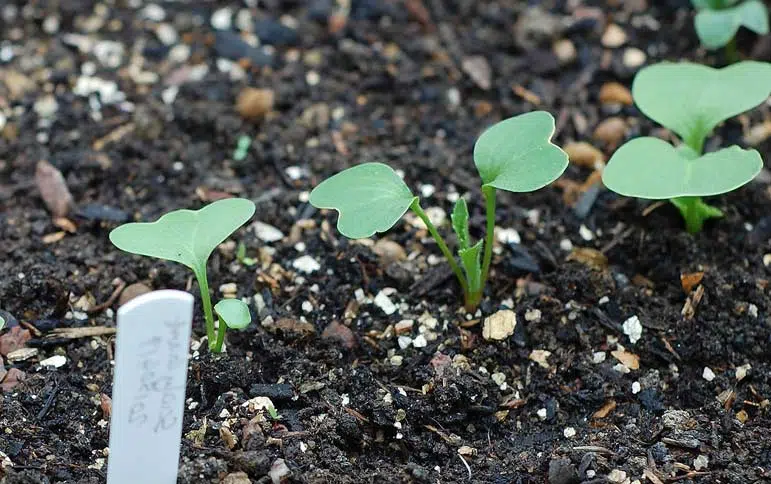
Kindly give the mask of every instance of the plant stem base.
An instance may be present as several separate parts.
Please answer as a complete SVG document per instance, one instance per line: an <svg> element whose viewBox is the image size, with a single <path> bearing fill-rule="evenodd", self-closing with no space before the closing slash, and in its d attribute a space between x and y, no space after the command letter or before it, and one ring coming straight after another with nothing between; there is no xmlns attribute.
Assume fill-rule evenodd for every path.
<svg viewBox="0 0 771 484"><path fill-rule="evenodd" d="M710 218L719 218L723 216L723 212L717 208L707 204L703 201L701 197L692 197L681 197L670 199L670 202L676 206L685 220L686 228L689 233L696 233L702 230L704 222Z"/></svg>

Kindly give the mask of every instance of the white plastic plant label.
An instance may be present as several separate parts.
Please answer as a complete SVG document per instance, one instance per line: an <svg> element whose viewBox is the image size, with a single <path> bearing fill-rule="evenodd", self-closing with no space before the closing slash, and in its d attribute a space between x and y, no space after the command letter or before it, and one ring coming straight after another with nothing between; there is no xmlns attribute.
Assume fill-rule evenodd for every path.
<svg viewBox="0 0 771 484"><path fill-rule="evenodd" d="M108 465L108 484L174 484L177 480L186 384L189 343L194 299L189 293L175 290L160 290L137 297L120 308L117 315L117 332Z"/></svg>

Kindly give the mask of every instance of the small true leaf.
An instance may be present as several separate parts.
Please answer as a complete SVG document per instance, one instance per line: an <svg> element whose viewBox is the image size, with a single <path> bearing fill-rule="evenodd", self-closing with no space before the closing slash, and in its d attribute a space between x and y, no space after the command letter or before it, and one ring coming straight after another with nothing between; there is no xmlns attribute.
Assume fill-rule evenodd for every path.
<svg viewBox="0 0 771 484"><path fill-rule="evenodd" d="M750 109L765 101L771 93L771 64L751 61L745 61L719 69L692 63L661 63L644 68L636 76L633 83L633 99L642 112L655 121L677 133L686 142L705 138L720 122Z"/></svg>
<svg viewBox="0 0 771 484"><path fill-rule="evenodd" d="M694 22L697 34L703 45L710 49L716 49L725 46L736 34L738 30L742 26L760 35L764 35L769 32L768 11L764 4L759 0L749 0L736 6L720 9L706 8L699 11L696 16Z"/></svg>
<svg viewBox="0 0 771 484"><path fill-rule="evenodd" d="M214 307L215 312L219 315L220 319L231 329L242 329L248 326L251 321L251 315L248 306L242 301L238 299L222 299Z"/></svg>
<svg viewBox="0 0 771 484"><path fill-rule="evenodd" d="M603 172L602 180L609 189L622 195L647 199L666 199L687 196L709 196L729 192L749 182L759 173L763 165L760 155L756 150L744 150L736 146L722 149L699 157L691 150L677 150L668 143L657 138L641 137L629 141L614 153Z"/></svg>
<svg viewBox="0 0 771 484"><path fill-rule="evenodd" d="M558 147L550 142L555 130L554 118L548 113L543 111L535 111L504 120L487 129L478 139L474 148L474 161L485 186L492 187L513 192L529 192L541 188L557 179L568 166L568 156Z"/></svg>
<svg viewBox="0 0 771 484"><path fill-rule="evenodd" d="M469 291L473 293L481 289L481 266L480 259L484 241L480 240L475 245L458 251L468 283Z"/></svg>
<svg viewBox="0 0 771 484"><path fill-rule="evenodd" d="M404 182L393 169L383 163L365 163L340 172L319 184L310 194L310 203L317 208L334 209L339 212L337 227L340 233L349 238L356 239L369 237L378 232L384 232L390 229L405 213L416 199Z"/></svg>
<svg viewBox="0 0 771 484"><path fill-rule="evenodd" d="M245 222L251 218L255 210L255 204L248 199L231 198L214 202L198 210L178 210L167 213L154 223L130 223L118 227L110 233L110 240L116 247L127 252L178 262L183 264L195 271L205 264L211 252Z"/></svg>
<svg viewBox="0 0 771 484"><path fill-rule="evenodd" d="M468 249L470 245L470 238L468 222L469 216L466 200L460 197L456 202L451 216L452 226L458 239L458 243L460 250Z"/></svg>

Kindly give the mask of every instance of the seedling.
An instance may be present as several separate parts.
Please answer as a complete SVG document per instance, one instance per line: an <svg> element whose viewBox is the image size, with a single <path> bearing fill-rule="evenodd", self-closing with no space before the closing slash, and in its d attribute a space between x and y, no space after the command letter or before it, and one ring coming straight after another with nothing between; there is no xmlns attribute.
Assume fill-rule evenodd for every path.
<svg viewBox="0 0 771 484"><path fill-rule="evenodd" d="M242 135L238 137L236 148L234 149L233 158L236 161L243 161L246 157L252 141L250 137L246 135Z"/></svg>
<svg viewBox="0 0 771 484"><path fill-rule="evenodd" d="M764 35L769 32L768 11L762 0L749 0L742 2L738 0L690 0L698 12L694 20L696 32L702 44L709 49L716 49L726 46L730 57L735 61L736 59L734 38L738 30L742 26L760 35Z"/></svg>
<svg viewBox="0 0 771 484"><path fill-rule="evenodd" d="M608 188L622 195L647 199L669 199L679 210L685 220L687 230L692 233L700 231L706 219L723 216L720 210L705 203L701 198L729 192L751 181L761 170L763 163L759 153L753 149L745 150L733 145L707 154L702 153L706 138L718 124L756 106L766 100L771 92L771 64L746 61L720 69L689 63L662 63L642 69L635 78L632 91L635 102L642 112L678 135L685 143L677 148L657 138L643 137L629 141L614 153L604 171L602 179Z"/></svg>
<svg viewBox="0 0 771 484"><path fill-rule="evenodd" d="M538 111L506 119L487 129L476 142L473 155L475 164L483 182L481 190L486 202L486 240L473 243L470 236L466 201L461 197L453 208L452 224L458 240L459 265L438 230L421 207L419 200L394 170L382 163L365 163L345 170L324 181L313 190L309 202L317 208L336 209L339 213L337 228L345 236L352 239L366 238L392 228L410 208L422 220L450 265L463 290L466 309L472 312L480 303L491 263L495 220L496 188L513 192L530 192L543 187L558 178L567 167L568 161L567 155L550 141L555 129L554 119L548 112Z"/></svg>
<svg viewBox="0 0 771 484"><path fill-rule="evenodd" d="M125 224L113 230L109 236L112 243L121 250L132 253L181 263L193 270L199 286L204 311L209 347L212 352L220 352L223 344L226 327L241 329L247 326L251 320L248 306L238 299L226 299L219 302L214 308L218 316L219 323L215 332L214 320L206 270L206 263L213 250L237 229L253 216L255 209L254 203L245 199L232 198L217 201L197 210L178 210L167 213L154 223L133 223Z"/></svg>
<svg viewBox="0 0 771 484"><path fill-rule="evenodd" d="M0 330L2 330L5 326L6 322L4 317L0 316Z"/></svg>
<svg viewBox="0 0 771 484"><path fill-rule="evenodd" d="M246 247L243 242L239 242L236 253L236 257L238 261L246 266L250 267L256 264L258 262L253 258L246 256Z"/></svg>

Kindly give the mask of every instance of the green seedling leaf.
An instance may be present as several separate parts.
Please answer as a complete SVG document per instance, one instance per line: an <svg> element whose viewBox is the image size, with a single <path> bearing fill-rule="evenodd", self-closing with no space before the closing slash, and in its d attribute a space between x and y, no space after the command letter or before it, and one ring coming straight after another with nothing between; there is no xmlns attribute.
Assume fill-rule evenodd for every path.
<svg viewBox="0 0 771 484"><path fill-rule="evenodd" d="M646 199L666 199L691 196L710 196L729 192L747 183L757 175L764 165L758 152L754 150L744 150L736 146L722 149L699 157L693 150L685 149L677 150L668 143L657 138L642 137L629 141L614 153L603 172L602 181L609 189L622 195Z"/></svg>
<svg viewBox="0 0 771 484"><path fill-rule="evenodd" d="M317 208L334 209L339 212L337 227L340 233L349 238L356 239L366 238L380 232L385 232L395 225L417 199L404 182L393 169L383 163L365 163L340 172L319 184L310 194L310 203Z"/></svg>
<svg viewBox="0 0 771 484"><path fill-rule="evenodd" d="M557 179L568 166L568 156L558 147L550 142L555 130L554 118L548 113L543 111L536 111L504 120L487 129L478 139L474 148L474 161L485 186L492 187L513 192L530 192L543 187Z"/></svg>
<svg viewBox="0 0 771 484"><path fill-rule="evenodd" d="M751 61L744 61L721 69L717 69L692 63L662 63L643 68L636 76L633 83L633 98L642 112L655 121L677 133L686 143L700 150L704 139L719 123L754 107L766 100L771 92L771 64Z"/></svg>
<svg viewBox="0 0 771 484"><path fill-rule="evenodd" d="M248 306L242 301L238 299L223 299L214 306L214 309L222 321L231 329L242 329L248 326L251 322L251 315Z"/></svg>
<svg viewBox="0 0 771 484"><path fill-rule="evenodd" d="M739 2L741 0L691 0L692 5L698 10L707 9L719 10L720 9L727 8Z"/></svg>
<svg viewBox="0 0 771 484"><path fill-rule="evenodd" d="M483 241L481 240L474 245L470 247L458 250L461 261L467 280L470 294L481 290L481 256L483 245Z"/></svg>
<svg viewBox="0 0 771 484"><path fill-rule="evenodd" d="M702 44L709 49L717 49L726 45L733 39L739 28L743 26L759 35L764 35L769 32L768 11L764 4L759 0L750 0L733 7L721 9L706 8L699 11L694 20L696 32Z"/></svg>
<svg viewBox="0 0 771 484"><path fill-rule="evenodd" d="M1 331L4 327L6 323L5 318L1 316L0 317L0 329Z"/></svg>
<svg viewBox="0 0 771 484"><path fill-rule="evenodd" d="M462 198L459 198L456 202L455 206L451 215L452 227L458 239L459 250L469 249L471 241L468 224L469 214L466 201Z"/></svg>
<svg viewBox="0 0 771 484"><path fill-rule="evenodd" d="M118 227L110 233L110 240L116 247L127 252L173 261L183 264L197 272L205 266L207 260L213 250L237 229L252 217L255 211L255 203L245 199L233 198L216 201L198 210L178 210L167 213L154 223L130 223Z"/></svg>
<svg viewBox="0 0 771 484"><path fill-rule="evenodd" d="M252 258L246 256L246 247L243 242L239 242L236 253L236 257L238 261L247 266L252 266L256 264L256 260Z"/></svg>

